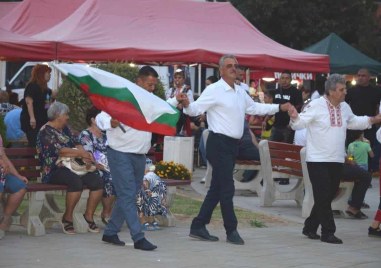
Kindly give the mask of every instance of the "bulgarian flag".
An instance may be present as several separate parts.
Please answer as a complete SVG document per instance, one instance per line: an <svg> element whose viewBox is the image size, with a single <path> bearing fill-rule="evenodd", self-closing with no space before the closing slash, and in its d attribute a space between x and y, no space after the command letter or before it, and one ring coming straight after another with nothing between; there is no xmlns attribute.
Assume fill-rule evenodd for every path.
<svg viewBox="0 0 381 268"><path fill-rule="evenodd" d="M165 101L126 79L108 72L95 68L80 64L54 64L55 67L66 76L87 94L95 107L107 113L114 118L128 126L136 129L170 136L176 134L176 124L179 118L179 111Z"/></svg>

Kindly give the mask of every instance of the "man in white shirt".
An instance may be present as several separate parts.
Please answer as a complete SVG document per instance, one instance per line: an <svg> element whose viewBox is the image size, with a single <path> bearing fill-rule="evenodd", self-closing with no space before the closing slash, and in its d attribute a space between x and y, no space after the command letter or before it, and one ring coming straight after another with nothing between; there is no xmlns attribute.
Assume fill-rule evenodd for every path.
<svg viewBox="0 0 381 268"><path fill-rule="evenodd" d="M243 82L244 80L245 73L245 69L242 65L238 66L237 74L237 78L235 82L238 85L243 89L249 94L249 86Z"/></svg>
<svg viewBox="0 0 381 268"><path fill-rule="evenodd" d="M103 130L106 130L108 145L107 155L114 186L116 191L116 200L109 223L106 226L102 240L115 245L124 246L124 242L119 240L118 234L125 220L129 227L132 240L134 241L134 248L144 250L153 250L158 248L145 239L138 217L136 205L136 195L141 186L142 181L144 174L146 159L145 155L151 147L151 138L152 134L150 132L142 131L129 127L121 123L104 112L102 112L96 118L97 125ZM151 67L145 66L140 69L136 83L143 88L152 93L157 83L158 73ZM176 106L178 102L174 99L167 100L171 105ZM179 99L183 96L179 95Z"/></svg>
<svg viewBox="0 0 381 268"><path fill-rule="evenodd" d="M190 236L202 240L213 241L217 241L218 237L210 235L205 226L209 223L214 209L219 202L220 204L225 228L227 236L227 242L240 245L245 244L237 230L237 219L234 212L233 199L235 188L234 189L233 173L234 165L238 150L238 143L243 134L244 120L245 114L256 114L260 115L273 114L279 111L279 109L288 111L290 104L276 105L255 103L245 91L239 86L235 84L237 72L238 63L234 55L224 55L219 62L221 79L215 83L207 87L196 101L192 103L184 101L184 113L192 116L196 116L207 112L208 120L208 128L210 132L207 142L206 148L207 158L213 167L211 185L197 217L193 219L190 231Z"/></svg>
<svg viewBox="0 0 381 268"><path fill-rule="evenodd" d="M347 129L361 129L370 128L372 124L376 123L381 121L381 114L374 117L362 116L355 116L348 104L344 102L346 93L345 80L343 76L336 74L332 74L327 80L325 84L325 96L310 102L299 115L295 108L291 107L288 113L291 119L290 125L295 130L305 128L307 129L306 160L311 183L313 188L314 202L314 206L309 217L306 220L302 233L311 239L319 239L323 242L335 244L343 244L342 240L338 238L334 235L336 228L331 207L331 203L337 192L340 182L345 155L345 142ZM321 224L321 237L317 233L317 229Z"/></svg>

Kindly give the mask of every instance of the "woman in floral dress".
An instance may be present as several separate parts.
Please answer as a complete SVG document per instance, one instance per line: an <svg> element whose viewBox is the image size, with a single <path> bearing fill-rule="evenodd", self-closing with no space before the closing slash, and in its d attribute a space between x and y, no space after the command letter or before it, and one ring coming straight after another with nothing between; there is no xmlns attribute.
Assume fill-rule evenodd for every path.
<svg viewBox="0 0 381 268"><path fill-rule="evenodd" d="M95 160L97 164L98 171L104 182L104 188L102 202L103 209L101 215L103 223L107 224L110 217L114 201L115 201L115 190L112 181L111 175L108 164L107 159L106 150L107 152L107 141L106 134L99 129L95 122L95 118L101 111L95 108L96 107L91 107L87 112L86 117L86 121L89 127L81 132L79 138L80 142L85 150L93 154Z"/></svg>

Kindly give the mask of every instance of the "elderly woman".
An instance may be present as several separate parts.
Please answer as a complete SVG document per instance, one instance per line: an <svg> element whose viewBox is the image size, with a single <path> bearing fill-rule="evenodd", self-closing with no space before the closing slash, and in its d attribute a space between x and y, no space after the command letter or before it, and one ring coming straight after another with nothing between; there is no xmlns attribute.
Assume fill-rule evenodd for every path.
<svg viewBox="0 0 381 268"><path fill-rule="evenodd" d="M104 224L107 224L109 219L111 215L112 207L115 200L115 190L112 181L111 175L108 164L107 157L107 140L106 133L101 130L97 125L95 121L95 118L101 111L95 108L96 107L91 107L87 112L86 117L86 121L89 127L80 133L79 140L85 150L91 153L95 159L96 163L97 163L98 171L103 180L103 194L102 203L103 209L101 213L101 217Z"/></svg>
<svg viewBox="0 0 381 268"><path fill-rule="evenodd" d="M80 176L62 165L57 163L58 157L70 157L79 158L87 164L94 162L92 154L84 150L81 145L77 144L67 126L69 117L68 114L69 110L66 104L55 102L48 109L48 121L40 130L37 137L37 147L41 164L43 168L43 182L68 186L66 197L66 209L62 219L63 232L66 234L75 234L73 223L73 212L75 207L79 200L85 185L90 191L90 193L84 217L88 225L89 232L99 232L99 227L94 223L93 216L96 208L102 196L103 190L103 182L99 175L95 172L89 172L84 175Z"/></svg>

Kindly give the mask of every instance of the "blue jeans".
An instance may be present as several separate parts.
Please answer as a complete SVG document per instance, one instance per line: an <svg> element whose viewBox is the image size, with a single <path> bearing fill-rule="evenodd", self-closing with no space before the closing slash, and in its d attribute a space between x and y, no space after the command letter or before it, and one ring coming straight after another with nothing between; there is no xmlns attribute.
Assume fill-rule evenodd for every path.
<svg viewBox="0 0 381 268"><path fill-rule="evenodd" d="M141 186L144 174L146 161L145 155L141 154L125 153L108 148L107 153L108 160L112 178L116 193L116 201L112 211L111 217L104 231L104 235L110 236L115 235L119 232L125 220L129 228L132 240L135 242L144 238L144 234L142 231L140 222L138 216L136 204L136 195Z"/></svg>

